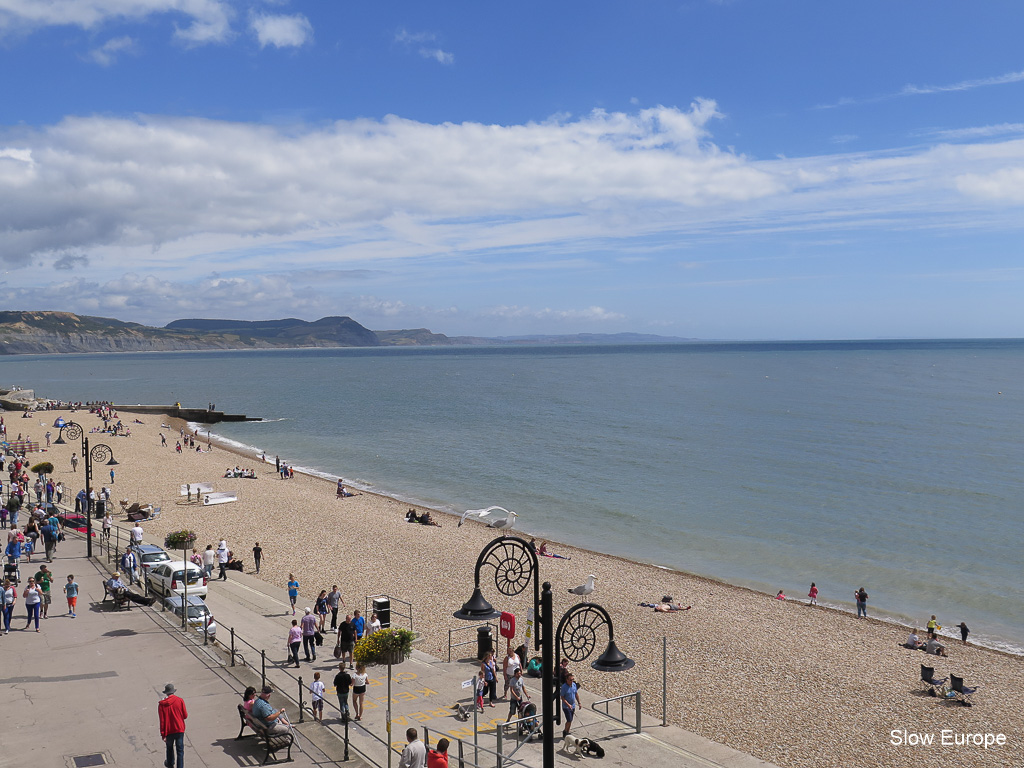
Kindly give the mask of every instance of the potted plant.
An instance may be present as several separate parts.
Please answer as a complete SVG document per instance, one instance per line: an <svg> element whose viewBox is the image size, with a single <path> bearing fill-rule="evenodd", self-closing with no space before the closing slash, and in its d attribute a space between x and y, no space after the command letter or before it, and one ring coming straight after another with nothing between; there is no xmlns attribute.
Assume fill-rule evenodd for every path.
<svg viewBox="0 0 1024 768"><path fill-rule="evenodd" d="M411 653L413 641L415 637L414 633L410 630L402 628L387 628L378 631L358 641L353 652L353 657L356 662L368 665L397 664L406 660Z"/></svg>
<svg viewBox="0 0 1024 768"><path fill-rule="evenodd" d="M186 529L185 530L175 531L168 533L165 538L164 547L171 550L186 550L193 546L198 537L194 531Z"/></svg>
<svg viewBox="0 0 1024 768"><path fill-rule="evenodd" d="M31 471L41 477L49 475L53 473L54 469L53 463L46 461L37 464L31 467Z"/></svg>

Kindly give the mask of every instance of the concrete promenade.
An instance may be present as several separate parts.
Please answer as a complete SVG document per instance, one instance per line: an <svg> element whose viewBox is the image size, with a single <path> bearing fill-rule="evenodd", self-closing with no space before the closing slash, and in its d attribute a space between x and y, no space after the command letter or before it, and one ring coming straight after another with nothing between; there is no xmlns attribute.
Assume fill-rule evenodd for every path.
<svg viewBox="0 0 1024 768"><path fill-rule="evenodd" d="M11 635L0 638L0 686L5 700L0 768L18 765L75 766L74 756L102 754L106 762L79 765L162 766L165 750L158 731L157 704L165 683L174 681L189 710L186 739L186 764L235 767L260 764L264 754L253 738L235 741L239 726L236 708L244 685L259 685L262 675L276 688L272 703L287 707L303 750L291 750L296 765L329 765L342 759L344 726L340 722L332 682L339 663L332 656L333 638L329 635L315 662L286 668L285 636L292 617L285 591L248 574L229 572L228 582L211 581L207 601L219 625L218 642L205 647L196 632L186 633L156 606L116 612L101 603L107 558L99 546L94 561L86 561L84 539L69 534L52 566L55 576L50 618L41 623L42 632L24 631L25 616L21 599ZM431 744L443 735L452 740L452 766L457 766L460 747L467 766L496 766L497 727L509 713L505 701L464 723L454 718L453 704L471 704L470 690L461 687L479 669L475 659L439 662L437 649L425 649L391 671L392 747L402 748L406 727L427 728ZM586 708L578 715L572 734L600 740L607 754L601 765L635 768L771 768L770 764L651 718L643 718L643 732L589 708L595 697L583 688L581 699ZM362 723L350 723L351 764L389 765L386 746L387 677L385 668L372 668ZM329 694L323 726L297 707L300 695L308 707L308 687L316 670L320 672ZM61 588L68 573L73 573L81 589L77 619L68 618ZM540 743L526 743L504 765L542 766ZM517 745L511 729L502 739L504 756ZM557 753L558 765L575 765L586 759ZM530 680L527 688L539 710L538 681ZM230 628L235 630L235 666L230 665ZM39 562L22 567L23 580L37 571ZM470 657L473 646L465 646L453 656ZM581 666L581 680L598 673ZM627 705L624 719L633 723L636 717ZM391 764L398 766L398 752L391 752Z"/></svg>

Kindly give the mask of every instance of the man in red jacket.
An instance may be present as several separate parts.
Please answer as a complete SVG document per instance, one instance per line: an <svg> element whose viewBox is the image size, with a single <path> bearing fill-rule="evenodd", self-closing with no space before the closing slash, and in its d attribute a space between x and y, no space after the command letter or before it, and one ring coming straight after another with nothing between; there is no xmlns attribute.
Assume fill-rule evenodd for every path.
<svg viewBox="0 0 1024 768"><path fill-rule="evenodd" d="M163 692L165 697L158 704L161 738L166 742L166 756L164 764L166 768L183 768L183 755L185 720L188 716L184 701L179 697L175 695L176 689L172 683L168 683L165 687ZM175 747L177 751L177 758L175 764L174 757Z"/></svg>

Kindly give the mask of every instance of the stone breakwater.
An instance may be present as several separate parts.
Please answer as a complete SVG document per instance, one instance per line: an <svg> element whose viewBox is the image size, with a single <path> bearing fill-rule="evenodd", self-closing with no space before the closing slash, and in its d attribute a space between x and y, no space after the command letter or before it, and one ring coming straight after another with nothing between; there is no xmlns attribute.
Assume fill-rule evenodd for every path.
<svg viewBox="0 0 1024 768"><path fill-rule="evenodd" d="M907 630L892 624L789 601L726 584L553 543L551 548L572 560L541 558L541 579L553 583L556 618L578 601L567 592L594 573L598 587L588 599L603 605L613 617L617 645L638 663L629 673L601 674L584 664L574 665L584 686L584 702L641 690L648 715L661 716L663 637L668 645L668 719L677 725L782 766L900 768L926 760L963 768L1011 765L1024 750L1023 658L947 640L951 658L942 659L899 648ZM420 650L445 657L449 629L465 625L451 616L471 594L476 556L496 533L474 523L458 528L456 519L434 512L442 528L405 524L406 503L368 493L337 500L333 483L302 475L283 481L256 456L233 453L215 445L212 453L173 452L181 421L149 414L132 427L131 438L107 438L120 464L112 496L164 507L161 518L146 526L150 536L191 527L203 546L224 537L251 570L251 548L257 539L265 550L261 578L284 589L290 571L302 584L301 605L312 605L318 590L340 584L347 604L361 606L366 595L385 593L413 603ZM923 695L917 681L922 663L934 663L942 677L951 672L983 686L970 709ZM1004 746L934 745L927 754L906 743L892 744L891 732L903 729L916 732L1003 733L1008 740ZM239 502L211 507L181 504L180 484L212 481L217 491L236 492ZM500 598L490 572L483 573L482 591L497 608L514 612L522 629L532 590L513 600ZM47 456L69 489L83 486L82 474L71 472L69 457L77 445L54 446ZM665 594L692 610L662 615L637 603L659 601ZM222 479L225 468L237 465L258 470L260 479ZM90 430L96 418L79 412L74 419ZM170 424L167 447L160 447L161 421ZM607 637L598 637L595 655L603 650ZM51 420L68 413L50 412L44 417Z"/></svg>

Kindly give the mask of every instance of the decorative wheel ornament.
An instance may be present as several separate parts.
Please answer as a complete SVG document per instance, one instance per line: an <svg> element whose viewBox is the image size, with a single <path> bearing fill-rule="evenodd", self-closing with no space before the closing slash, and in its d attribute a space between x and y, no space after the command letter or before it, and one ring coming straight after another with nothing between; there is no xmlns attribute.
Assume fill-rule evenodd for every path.
<svg viewBox="0 0 1024 768"><path fill-rule="evenodd" d="M494 581L497 588L505 596L515 596L523 592L530 583L533 572L533 559L532 554L523 542L515 538L499 539L483 561L483 565L489 565L495 569Z"/></svg>
<svg viewBox="0 0 1024 768"><path fill-rule="evenodd" d="M603 625L608 623L604 615L587 604L582 604L571 609L568 615L563 618L559 632L560 650L561 656L575 663L582 662L590 656L596 647L598 629Z"/></svg>
<svg viewBox="0 0 1024 768"><path fill-rule="evenodd" d="M113 457L112 449L108 446L104 444L97 444L90 450L90 457L93 463L104 463L109 461Z"/></svg>
<svg viewBox="0 0 1024 768"><path fill-rule="evenodd" d="M62 429L62 433L72 440L77 440L81 439L83 432L81 426L74 422L68 422Z"/></svg>

